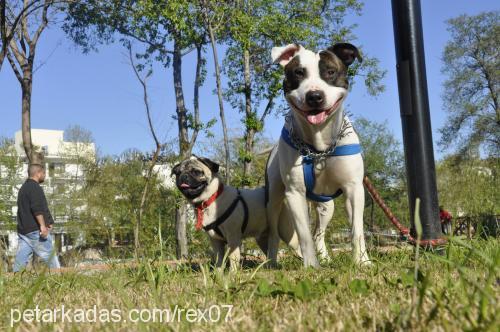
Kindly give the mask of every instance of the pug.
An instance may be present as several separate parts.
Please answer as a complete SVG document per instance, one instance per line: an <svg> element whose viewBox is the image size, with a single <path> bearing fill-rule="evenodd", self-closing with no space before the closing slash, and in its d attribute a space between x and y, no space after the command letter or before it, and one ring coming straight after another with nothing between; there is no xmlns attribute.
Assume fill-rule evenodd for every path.
<svg viewBox="0 0 500 332"><path fill-rule="evenodd" d="M209 236L216 258L216 265L220 267L223 263L223 259L227 248L231 270L237 269L240 262L240 247L244 238L253 237L262 251L267 255L268 237L268 226L265 201L266 197L265 188L249 189L238 189L223 183L219 171L219 165L208 158L193 156L174 166L172 173L176 178L176 186L196 210L196 228L205 230ZM284 215L280 220L278 232L280 238L292 248L299 257L301 257L299 242L293 226L288 217Z"/></svg>

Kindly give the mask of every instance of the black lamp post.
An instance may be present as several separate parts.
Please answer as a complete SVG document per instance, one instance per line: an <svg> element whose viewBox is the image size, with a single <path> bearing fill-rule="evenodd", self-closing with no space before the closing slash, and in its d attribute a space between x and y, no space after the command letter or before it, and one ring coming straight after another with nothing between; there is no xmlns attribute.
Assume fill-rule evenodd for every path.
<svg viewBox="0 0 500 332"><path fill-rule="evenodd" d="M409 197L410 213L412 222L411 235L416 236L414 221L416 199L420 197L420 217L423 230L422 237L422 245L435 245L443 242L439 214L433 146L426 76L420 4L420 0L392 0L392 5L394 32L397 66L397 73L405 155Z"/></svg>

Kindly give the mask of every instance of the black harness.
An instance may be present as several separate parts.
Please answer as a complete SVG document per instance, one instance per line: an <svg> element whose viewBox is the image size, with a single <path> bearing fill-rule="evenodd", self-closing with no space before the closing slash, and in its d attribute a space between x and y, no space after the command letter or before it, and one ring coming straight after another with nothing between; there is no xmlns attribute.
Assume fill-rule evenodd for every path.
<svg viewBox="0 0 500 332"><path fill-rule="evenodd" d="M243 223L241 229L243 235L248 224L248 208L247 204L241 195L240 191L238 189L238 194L236 199L232 202L228 209L218 218L212 223L203 227L204 231L214 230L220 237L224 239L223 234L219 227L221 225L227 220L234 211L240 201L242 203L244 211L244 216Z"/></svg>

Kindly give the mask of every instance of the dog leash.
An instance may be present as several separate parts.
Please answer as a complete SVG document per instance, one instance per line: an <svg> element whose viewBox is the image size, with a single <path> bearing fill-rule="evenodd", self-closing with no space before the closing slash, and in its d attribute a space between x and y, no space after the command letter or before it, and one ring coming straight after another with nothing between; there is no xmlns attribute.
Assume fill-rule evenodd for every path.
<svg viewBox="0 0 500 332"><path fill-rule="evenodd" d="M243 235L248 225L248 206L246 202L243 198L239 189L237 191L237 197L231 204L227 210L218 218L212 223L203 227L203 210L210 206L223 191L223 185L221 184L218 191L207 200L196 206L197 212L197 223L196 227L199 231L202 227L206 231L213 230L222 238L224 238L223 234L219 227L221 225L227 220L234 211L240 201L242 203L244 211L244 216L243 223L241 229Z"/></svg>
<svg viewBox="0 0 500 332"><path fill-rule="evenodd" d="M318 202L326 202L335 199L343 193L341 189L332 195L318 195L313 192L316 180L314 170L314 161L317 159L339 156L355 155L362 152L360 144L351 144L336 146L336 141L332 147L325 151L318 151L312 146L304 142L301 142L302 147L297 146L294 142L299 138L292 138L289 131L284 126L281 133L281 138L291 147L296 150L301 154L305 186L306 186L306 197L311 200ZM304 146L308 148L304 150Z"/></svg>

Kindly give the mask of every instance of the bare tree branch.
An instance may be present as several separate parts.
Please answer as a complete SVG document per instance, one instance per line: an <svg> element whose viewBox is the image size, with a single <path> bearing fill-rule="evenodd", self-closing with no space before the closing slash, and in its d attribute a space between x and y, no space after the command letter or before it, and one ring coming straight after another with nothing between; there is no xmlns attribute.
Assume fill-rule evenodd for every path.
<svg viewBox="0 0 500 332"><path fill-rule="evenodd" d="M159 143L152 121L149 101L147 89L147 79L152 75L152 71L150 68L144 77L141 75L134 62L132 48L130 44L127 46L130 64L137 79L141 84L143 91L143 99L150 131L154 140L156 148L152 157L151 162L146 175L144 188L142 193L138 216L134 231L135 255L138 260L140 247L139 234L143 218L145 205L154 168L156 164L163 145Z"/></svg>
<svg viewBox="0 0 500 332"><path fill-rule="evenodd" d="M16 65L16 64L9 51L7 51L7 58L9 62L16 77L20 83L21 84L23 84L23 78L21 74Z"/></svg>
<svg viewBox="0 0 500 332"><path fill-rule="evenodd" d="M201 44L197 44L196 47L197 54L196 75L195 73L194 90L193 102L194 108L194 126L189 145L189 150L191 151L196 141L198 134L200 126L199 98L199 90L201 83L201 72L203 59L202 58L202 48Z"/></svg>
<svg viewBox="0 0 500 332"><path fill-rule="evenodd" d="M219 105L219 110L223 132L223 136L225 152L226 181L228 184L230 181L230 153L228 133L227 128L225 116L222 87L220 67L219 63L217 50L216 43L215 34L209 14L209 5L206 0L202 1L203 9L203 13L209 36L212 50L215 70L216 81L218 101Z"/></svg>
<svg viewBox="0 0 500 332"><path fill-rule="evenodd" d="M48 10L51 5L60 2L68 2L77 0L44 0L42 5L40 5L41 0L35 0L30 2L29 0L23 0L23 7L20 14L15 16L14 23L21 25L11 25L7 31L8 18L3 16L2 41L8 40L8 44L2 45L2 52L6 55L11 66L21 86L22 94L22 113L21 111L23 146L28 160L32 163L33 155L33 151L31 135L31 101L33 81L33 70L37 43L41 34L48 25ZM32 36L30 36L29 15L35 15L41 8L41 21ZM2 10L7 11L6 5L2 5ZM9 9L11 15L14 17L13 11ZM37 12L31 11L37 8ZM28 48L25 46L28 42ZM37 20L33 19L34 23ZM15 55L12 58L11 54ZM35 3L39 5L34 6Z"/></svg>
<svg viewBox="0 0 500 332"><path fill-rule="evenodd" d="M21 52L18 47L15 41L15 40L12 39L10 42L10 49L14 55L15 59L18 63L22 71L22 67L25 63L27 59Z"/></svg>
<svg viewBox="0 0 500 332"><path fill-rule="evenodd" d="M24 15L21 20L21 26L22 38L23 38L29 43L27 44L31 44L31 39L29 35L28 28L28 21L27 23L28 16ZM24 0L23 2L24 4L23 8L25 8L29 5L29 1L28 0ZM44 0L46 1L48 0Z"/></svg>
<svg viewBox="0 0 500 332"><path fill-rule="evenodd" d="M7 37L6 24L6 0L0 0L0 38L2 45L2 47L0 53L0 71L5 57L8 43Z"/></svg>
<svg viewBox="0 0 500 332"><path fill-rule="evenodd" d="M49 6L53 3L49 0L45 0L45 1L42 12L42 20L38 28L34 34L33 38L30 42L29 38L29 34L27 40L30 47L30 54L35 45L36 45L41 34L48 24L48 20L47 15Z"/></svg>
<svg viewBox="0 0 500 332"><path fill-rule="evenodd" d="M163 53L173 54L174 52L173 50L165 49L163 44L158 44L150 41L150 40L142 38L126 30L119 30L120 33L126 36L134 39L138 41L146 44L157 49L161 49Z"/></svg>
<svg viewBox="0 0 500 332"><path fill-rule="evenodd" d="M7 54L7 50L16 33L16 31L19 32L18 26L24 24L22 21L27 19L30 15L47 6L64 3L71 3L81 0L45 0L44 4L41 0L34 0L26 4L17 15L11 12L14 20L9 20L6 14L8 8L6 4L6 0L0 0L0 34L2 43L0 53L0 70L1 70L3 62ZM27 40L30 40L29 34Z"/></svg>
<svg viewBox="0 0 500 332"><path fill-rule="evenodd" d="M160 146L160 144L153 126L151 118L149 101L147 89L147 80L152 74L151 68L144 77L141 76L137 68L133 58L132 45L127 46L130 64L137 79L140 83L143 89L143 101L145 106L148 122L149 128L155 142L156 146Z"/></svg>
<svg viewBox="0 0 500 332"><path fill-rule="evenodd" d="M33 73L37 72L39 69L43 67L54 54L59 47L60 45L60 43L58 43L53 49L48 56L46 56L44 60L39 62L35 68L33 69Z"/></svg>
<svg viewBox="0 0 500 332"><path fill-rule="evenodd" d="M272 94L274 95L271 95L265 108L263 113L260 118L260 122L263 123L268 114L271 112L274 105L274 99L276 96L276 94Z"/></svg>

